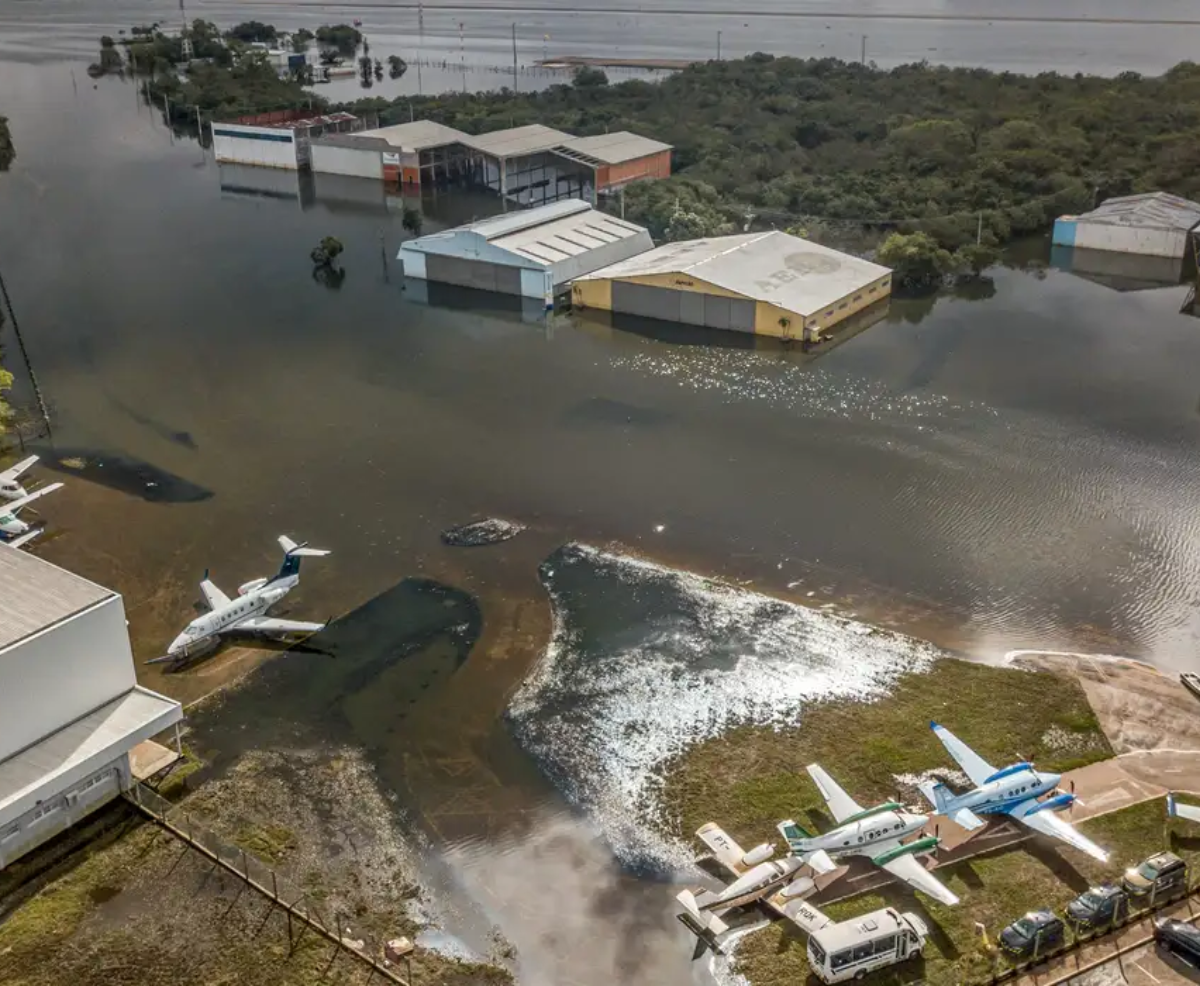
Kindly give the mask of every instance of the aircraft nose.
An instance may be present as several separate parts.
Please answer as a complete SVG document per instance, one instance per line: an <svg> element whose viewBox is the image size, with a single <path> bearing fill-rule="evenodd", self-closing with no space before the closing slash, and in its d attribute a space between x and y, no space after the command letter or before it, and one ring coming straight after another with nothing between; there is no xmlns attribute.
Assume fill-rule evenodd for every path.
<svg viewBox="0 0 1200 986"><path fill-rule="evenodd" d="M168 656L174 657L183 653L186 649L188 642L188 638L186 634L180 633L174 640L167 649Z"/></svg>
<svg viewBox="0 0 1200 986"><path fill-rule="evenodd" d="M1059 787L1061 780L1061 775L1053 773L1040 772L1040 776L1043 781L1044 782L1054 787Z"/></svg>

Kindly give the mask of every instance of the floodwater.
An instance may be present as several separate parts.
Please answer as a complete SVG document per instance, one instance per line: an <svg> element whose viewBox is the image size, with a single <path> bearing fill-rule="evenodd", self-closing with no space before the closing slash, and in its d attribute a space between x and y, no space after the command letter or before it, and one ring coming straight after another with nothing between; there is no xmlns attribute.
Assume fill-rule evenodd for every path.
<svg viewBox="0 0 1200 986"><path fill-rule="evenodd" d="M186 13L225 25L252 18L288 29L361 19L375 57L402 54L414 67L400 84L385 82L372 91L385 93L494 88L511 80L515 43L518 87L536 87L556 77L534 69L536 62L562 55L671 59L737 57L758 51L805 57L866 58L886 67L921 61L1023 72L1156 73L1194 56L1200 37L1200 15L1191 0L1151 0L1134 6L1123 0L769 0L738 6L723 0L595 0L585 4L557 0L506 0L492 4L469 0L407 0L396 4L371 0L249 0L191 0ZM0 53L12 60L34 60L93 50L98 34L153 21L174 22L180 14L175 0L117 1L101 5L70 0L10 0L0 11ZM341 96L356 90L354 81L329 87Z"/></svg>
<svg viewBox="0 0 1200 986"><path fill-rule="evenodd" d="M0 62L0 110L11 119L18 160L0 179L0 265L54 419L53 447L62 460L121 464L118 482L82 473L41 505L52 527L41 553L124 592L138 657L154 657L188 619L204 569L227 590L278 565L274 536L285 532L335 552L309 563L286 611L300 618L339 617L324 640L271 662L215 707L195 715L197 735L220 762L236 755L240 743L301 743L315 728L364 745L398 806L430 842L431 880L454 909L445 928L478 948L493 924L515 945L527 983L702 982L669 912L670 847L648 846L616 823L648 789L654 765L688 739L740 716L779 721L819 694L874 694L934 651L903 636L866 634L854 614L987 660L1016 647L1129 653L1173 669L1196 667L1200 549L1198 481L1200 322L1179 314L1184 287L1120 293L1074 275L997 270L993 290L892 305L888 318L814 361L781 347L724 348L701 336L628 331L559 315L542 320L493 300L407 290L395 261L402 202L369 183L218 167L196 143L172 136L126 82L86 79L87 38L147 15L139 8L84 24L76 6L9 5L0 19L23 18L47 52L84 54ZM238 648L172 678L148 669L146 682L191 699L255 662ZM494 515L527 526L515 539L487 547L449 548L439 535L450 526ZM346 279L336 291L312 279L309 248L330 233L344 240ZM431 230L496 208L492 200L448 196L420 203ZM744 584L744 593L629 559L630 555ZM1176 40L1188 31L1146 26L1119 36ZM148 497L147 481L206 495ZM1153 63L1170 45L1127 41ZM230 19L202 3L188 13ZM5 361L21 371L7 333Z"/></svg>

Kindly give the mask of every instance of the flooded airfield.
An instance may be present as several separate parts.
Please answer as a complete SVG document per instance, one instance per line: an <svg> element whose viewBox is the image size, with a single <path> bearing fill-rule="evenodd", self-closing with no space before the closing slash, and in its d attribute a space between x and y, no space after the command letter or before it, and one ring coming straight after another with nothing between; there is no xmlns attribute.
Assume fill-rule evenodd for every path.
<svg viewBox="0 0 1200 986"><path fill-rule="evenodd" d="M39 553L124 593L138 658L155 657L190 616L204 569L227 591L278 566L274 536L285 532L335 552L309 564L286 612L304 620L338 616L325 638L281 657L234 647L175 676L147 668L147 684L193 700L266 660L265 667L192 718L197 744L221 768L246 748L341 742L362 745L402 822L424 839L442 927L477 952L495 929L514 945L526 983L703 982L670 909L671 848L623 827L663 756L735 718L778 722L818 695L872 694L937 651L900 634L867 635L853 615L985 660L1019 647L1127 652L1173 670L1196 667L1200 537L1198 480L1200 321L1178 314L1185 288L1121 293L1066 273L999 270L988 296L893 303L889 317L815 361L785 349L723 348L556 315L543 319L473 298L415 300L395 264L401 203L376 186L221 169L195 142L173 138L127 84L54 64L0 64L0 84L19 156L0 184L0 264L55 423L51 447L64 463L125 463L125 483L81 474L44 508L53 530ZM444 529L492 515L527 527L511 541L466 549L442 543ZM346 279L336 291L312 279L308 250L325 234L344 240ZM428 230L468 219L496 204L452 197L424 202ZM190 496L145 496L165 476ZM7 334L5 362L21 370Z"/></svg>

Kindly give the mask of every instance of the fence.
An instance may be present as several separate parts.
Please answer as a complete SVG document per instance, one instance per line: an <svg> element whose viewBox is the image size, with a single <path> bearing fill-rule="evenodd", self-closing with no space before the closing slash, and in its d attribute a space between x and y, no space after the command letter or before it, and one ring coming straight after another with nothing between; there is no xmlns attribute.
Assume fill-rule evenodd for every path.
<svg viewBox="0 0 1200 986"><path fill-rule="evenodd" d="M382 980L404 986L412 984L411 962L405 954L407 980L374 958L365 942L348 939L343 932L342 915L334 911L331 923L328 911L290 880L242 848L233 846L196 821L180 806L176 806L151 789L139 783L126 792L127 799L162 827L216 865L239 878L247 885L265 897L286 914L290 955L309 928L370 968L367 984L378 974Z"/></svg>

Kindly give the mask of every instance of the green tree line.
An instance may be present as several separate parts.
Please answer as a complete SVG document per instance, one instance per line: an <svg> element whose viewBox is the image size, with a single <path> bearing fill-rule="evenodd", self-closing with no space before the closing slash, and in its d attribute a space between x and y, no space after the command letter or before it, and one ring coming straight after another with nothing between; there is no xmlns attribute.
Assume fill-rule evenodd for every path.
<svg viewBox="0 0 1200 986"><path fill-rule="evenodd" d="M634 80L608 86L596 72L540 92L456 94L411 99L417 114L473 133L536 122L582 135L627 129L673 145L674 179L630 188L626 215L648 225L656 237L722 231L744 222L747 213L782 226L813 219L871 226L881 231L924 232L944 251L1006 243L1015 236L1045 229L1057 215L1089 209L1103 196L1161 189L1200 198L1200 66L1187 61L1156 78L1126 73L1115 78L1047 73L1034 76L917 64L887 70L830 59L777 58L760 54L740 60L700 63L655 83ZM409 119L408 97L389 105L372 100L386 124Z"/></svg>

